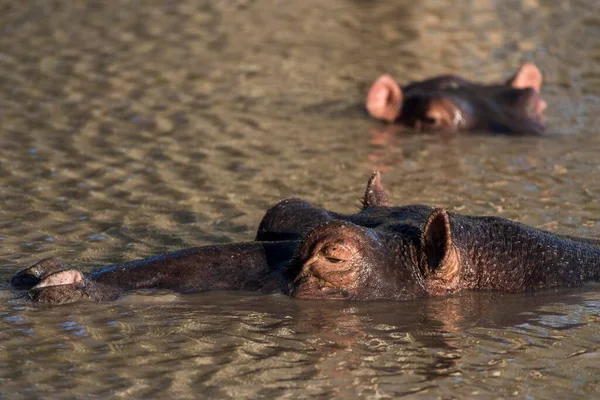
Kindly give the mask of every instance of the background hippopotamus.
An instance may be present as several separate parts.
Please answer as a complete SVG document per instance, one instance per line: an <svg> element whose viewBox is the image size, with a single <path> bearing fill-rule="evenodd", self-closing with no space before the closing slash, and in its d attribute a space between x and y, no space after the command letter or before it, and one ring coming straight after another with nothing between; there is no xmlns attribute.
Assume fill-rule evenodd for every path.
<svg viewBox="0 0 600 400"><path fill-rule="evenodd" d="M376 79L369 90L366 105L368 111L373 117L391 122L396 122L418 130L437 131L486 131L513 134L541 134L544 130L544 111L547 103L541 98L542 75L537 66L531 63L524 63L513 77L503 84L482 84L469 81L454 75L446 75L408 84L402 88L391 75L385 74Z"/></svg>
<svg viewBox="0 0 600 400"><path fill-rule="evenodd" d="M63 303L81 299L113 300L126 290L146 288L161 288L184 292L218 289L237 289L271 291L280 290L294 297L307 299L406 300L419 297L451 294L466 289L512 291L521 291L560 286L575 286L600 277L600 248L596 240L563 236L532 228L503 218L465 216L422 205L389 207L388 197L380 183L379 174L375 173L369 181L363 200L363 208L356 214L344 215L322 209L300 199L283 200L268 210L259 227L255 241L202 247L96 270L85 276L80 271L64 269L56 259L44 260L18 273L12 280L13 287L30 289L31 298L38 302Z"/></svg>

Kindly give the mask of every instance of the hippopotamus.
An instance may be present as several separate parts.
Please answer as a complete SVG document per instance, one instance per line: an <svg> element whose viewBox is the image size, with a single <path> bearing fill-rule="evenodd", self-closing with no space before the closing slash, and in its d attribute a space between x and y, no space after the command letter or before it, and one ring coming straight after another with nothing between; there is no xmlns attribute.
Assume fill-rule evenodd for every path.
<svg viewBox="0 0 600 400"><path fill-rule="evenodd" d="M422 131L477 131L521 135L538 135L544 133L544 111L548 104L541 98L542 75L536 64L525 62L507 82L498 84L483 84L469 81L454 75L446 75L411 83L401 87L392 76L385 74L377 78L368 91L366 107L370 115L378 119L401 124Z"/></svg>
<svg viewBox="0 0 600 400"><path fill-rule="evenodd" d="M360 210L352 215L332 212L297 198L282 200L268 210L259 225L255 241L205 246L175 252L128 263L104 267L85 274L75 269L68 269L55 259L47 259L17 273L11 280L13 287L27 290L32 301L59 304L85 299L99 301L114 300L127 291L148 288L168 289L183 293L211 290L249 290L284 293L299 299L406 300L429 296L451 295L464 290L479 290L517 292L564 286L574 286L600 279L600 242L595 239L561 235L533 228L501 217L464 215L425 205L390 206L388 197L381 183L380 173L376 172L369 179Z"/></svg>

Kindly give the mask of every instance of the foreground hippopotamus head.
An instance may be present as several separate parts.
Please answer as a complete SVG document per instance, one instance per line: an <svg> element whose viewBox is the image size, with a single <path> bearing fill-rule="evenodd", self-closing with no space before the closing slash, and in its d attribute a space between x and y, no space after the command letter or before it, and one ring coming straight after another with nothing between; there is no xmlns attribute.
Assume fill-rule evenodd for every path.
<svg viewBox="0 0 600 400"><path fill-rule="evenodd" d="M600 279L600 242L596 240L567 237L529 227L503 218L466 216L423 205L391 207L377 172L369 180L363 201L363 209L355 214L347 215L330 212L299 199L284 200L268 210L258 230L256 240L283 238L300 240L294 256L287 267L288 283L285 292L294 297L305 299L332 299L373 300L382 299L405 300L428 296L448 295L465 289L510 291L514 292L560 286L576 286L586 281Z"/></svg>
<svg viewBox="0 0 600 400"><path fill-rule="evenodd" d="M300 299L402 300L451 294L464 289L480 290L521 291L561 286L575 286L590 280L600 281L600 246L597 240L563 236L529 227L503 218L466 216L423 205L391 207L377 172L370 178L363 200L363 208L355 214L340 214L313 205L301 199L285 199L269 209L261 221L254 241L200 247L99 269L86 274L65 267L54 259L43 260L15 275L11 282L16 288L27 289L31 300L55 304L84 300L114 300L126 291L150 288L169 289L184 293L208 290L257 290L269 292L280 291Z"/></svg>
<svg viewBox="0 0 600 400"><path fill-rule="evenodd" d="M336 220L326 223L309 233L298 248L292 267L300 270L290 286L289 294L294 297L309 299L344 299L367 300L386 299L405 300L419 297L452 293L459 288L459 264L458 253L454 250L449 229L449 216L444 210L434 210L422 229L406 225L404 232L393 232L373 230L348 222Z"/></svg>
<svg viewBox="0 0 600 400"><path fill-rule="evenodd" d="M488 85L471 82L453 75L441 76L419 82L414 82L402 87L389 75L385 74L376 79L368 93L366 107L371 116L390 122L395 122L418 130L429 131L484 131L513 134L542 134L544 129L544 111L547 103L541 98L542 74L533 63L524 63L514 76L505 83Z"/></svg>
<svg viewBox="0 0 600 400"><path fill-rule="evenodd" d="M342 299L415 298L425 294L418 263L419 259L415 244L411 243L402 238L395 240L382 232L371 231L367 229L345 221L334 220L317 228L307 235L299 247L293 263L298 272L290 287L289 294L298 298L317 299L321 298ZM391 249L402 249L402 259L396 259L397 253Z"/></svg>
<svg viewBox="0 0 600 400"><path fill-rule="evenodd" d="M370 178L363 200L363 210L354 216L343 216L312 207L320 212L313 212L310 219L304 219L306 233L302 236L288 269L290 280L286 292L293 297L307 299L340 299L363 300L390 299L403 300L426 296L452 293L460 287L459 276L460 258L453 244L449 215L444 209L436 209L426 206L389 207L387 195L380 182L380 176L377 172ZM261 240L265 232L278 232L291 230L281 221L295 221L294 215L305 215L308 203L296 199L283 201L268 211L259 228L257 240Z"/></svg>

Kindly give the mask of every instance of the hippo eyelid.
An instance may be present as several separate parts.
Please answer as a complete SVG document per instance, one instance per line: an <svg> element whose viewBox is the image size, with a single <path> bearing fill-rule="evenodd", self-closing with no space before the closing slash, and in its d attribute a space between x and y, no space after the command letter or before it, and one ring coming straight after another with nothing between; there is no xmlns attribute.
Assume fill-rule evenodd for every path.
<svg viewBox="0 0 600 400"><path fill-rule="evenodd" d="M422 120L424 123L434 125L436 122L437 121L433 118L429 117L425 116L427 117L423 117Z"/></svg>

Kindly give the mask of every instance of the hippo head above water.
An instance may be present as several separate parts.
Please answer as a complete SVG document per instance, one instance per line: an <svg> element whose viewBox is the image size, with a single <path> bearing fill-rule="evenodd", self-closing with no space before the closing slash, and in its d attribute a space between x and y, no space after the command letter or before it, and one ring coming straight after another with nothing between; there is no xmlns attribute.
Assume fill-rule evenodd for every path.
<svg viewBox="0 0 600 400"><path fill-rule="evenodd" d="M66 268L55 259L46 259L16 274L11 282L16 288L27 289L33 301L57 304L83 300L114 300L128 290L152 288L168 289L184 293L208 290L256 290L269 292L280 291L300 299L365 300L406 300L428 296L448 295L465 289L478 290L522 291L561 286L574 286L590 280L600 281L600 248L598 240L563 236L529 227L503 218L467 216L424 205L390 207L377 172L369 181L361 210L353 214L342 214L326 210L301 199L289 199L281 201L269 209L261 221L255 241L198 247L128 263L101 268L84 275L78 270Z"/></svg>
<svg viewBox="0 0 600 400"><path fill-rule="evenodd" d="M534 63L524 63L513 77L503 84L482 84L469 81L453 75L446 75L408 84L402 88L391 75L384 74L375 80L368 92L366 106L370 115L378 119L401 124L422 131L484 131L511 134L541 134L544 130L544 111L547 103L541 98L542 74Z"/></svg>
<svg viewBox="0 0 600 400"><path fill-rule="evenodd" d="M370 178L363 200L363 210L350 216L330 212L299 199L284 200L269 210L258 228L257 240L272 239L283 233L287 239L294 229L303 232L287 270L289 284L283 291L294 297L304 299L376 300L381 299L405 300L434 295L450 294L468 286L467 282L472 272L472 266L467 258L461 259L451 228L451 214L444 210L421 205L398 207L389 207L387 195L380 182L380 176L377 172ZM456 215L454 219L459 220L464 217Z"/></svg>
<svg viewBox="0 0 600 400"><path fill-rule="evenodd" d="M296 298L311 299L358 299L362 300L391 299L401 300L410 299L427 295L426 281L419 251L420 244L413 235L406 237L391 235L381 232L369 230L345 221L332 221L312 231L302 242L298 248L292 266L295 277L289 286L288 294ZM398 268L399 260L403 266Z"/></svg>

